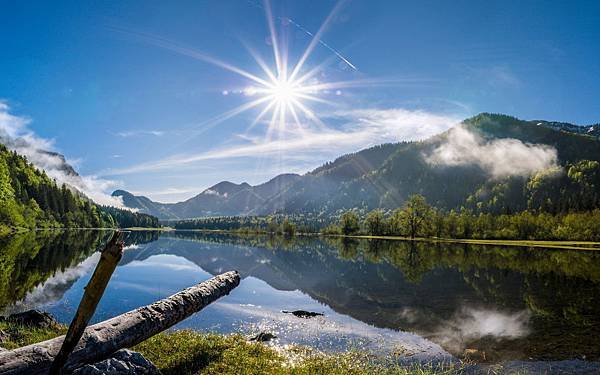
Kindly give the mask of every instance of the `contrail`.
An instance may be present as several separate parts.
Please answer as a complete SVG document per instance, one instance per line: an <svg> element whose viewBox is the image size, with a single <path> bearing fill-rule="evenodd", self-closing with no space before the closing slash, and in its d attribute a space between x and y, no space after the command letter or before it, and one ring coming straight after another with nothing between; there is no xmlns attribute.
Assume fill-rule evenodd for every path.
<svg viewBox="0 0 600 375"><path fill-rule="evenodd" d="M358 68L346 58L337 50L319 38L318 43L329 50L331 52L348 66L355 71L358 71ZM295 21L288 17L276 17L281 21L286 21L290 23L303 32L312 38L316 35ZM255 1L248 0L247 3L252 6L264 10L264 6L262 6L259 2Z"/></svg>
<svg viewBox="0 0 600 375"><path fill-rule="evenodd" d="M358 72L358 68L353 64L338 51L334 48L329 45L321 39L318 39L318 43L329 50L350 67L354 70ZM289 22L305 33L311 37L314 37L314 34L290 18L278 17L281 20Z"/></svg>

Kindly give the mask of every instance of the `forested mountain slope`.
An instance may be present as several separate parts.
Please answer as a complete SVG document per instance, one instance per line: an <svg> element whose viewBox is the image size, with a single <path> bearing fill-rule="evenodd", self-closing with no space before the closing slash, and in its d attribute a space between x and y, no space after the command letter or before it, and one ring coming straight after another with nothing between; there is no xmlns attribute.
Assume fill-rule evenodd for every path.
<svg viewBox="0 0 600 375"><path fill-rule="evenodd" d="M572 124L541 121L526 121L504 115L484 113L465 120L458 128L419 142L405 142L381 145L343 156L304 175L281 175L270 181L284 180L267 194L257 194L258 189L247 184L219 183L187 201L174 204L158 204L144 197L136 197L119 190L115 194L123 197L126 205L165 219L228 215L262 215L274 213L299 213L304 212L328 214L351 208L370 210L376 208L392 209L401 205L410 195L421 194L432 204L443 209L457 209L463 207L478 211L504 213L530 209L557 212L595 208L600 206L600 141L597 131L598 125L581 127Z"/></svg>
<svg viewBox="0 0 600 375"><path fill-rule="evenodd" d="M0 144L0 227L5 231L9 228L54 228L59 227L82 228L92 228L140 225L158 226L157 220L148 215L120 209L100 207L77 191L65 185L60 186L53 180L48 177L45 172L33 166L22 156Z"/></svg>

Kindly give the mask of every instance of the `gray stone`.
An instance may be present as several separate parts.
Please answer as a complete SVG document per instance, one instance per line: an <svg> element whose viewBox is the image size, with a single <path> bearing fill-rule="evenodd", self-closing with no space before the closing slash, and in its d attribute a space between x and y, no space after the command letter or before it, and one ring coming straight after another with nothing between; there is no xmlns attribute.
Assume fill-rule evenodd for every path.
<svg viewBox="0 0 600 375"><path fill-rule="evenodd" d="M12 323L22 325L40 328L47 328L56 326L58 323L54 317L51 314L37 310L29 310L24 312L13 314L3 319Z"/></svg>
<svg viewBox="0 0 600 375"><path fill-rule="evenodd" d="M277 338L277 336L273 334L266 332L262 332L257 335L251 338L250 339L249 341L263 342L267 342L273 339Z"/></svg>
<svg viewBox="0 0 600 375"><path fill-rule="evenodd" d="M160 371L155 367L153 363L149 361L139 353L125 349L123 349L116 352L112 357L96 363L84 366L72 372L73 375L119 375L132 374L153 375L160 374Z"/></svg>

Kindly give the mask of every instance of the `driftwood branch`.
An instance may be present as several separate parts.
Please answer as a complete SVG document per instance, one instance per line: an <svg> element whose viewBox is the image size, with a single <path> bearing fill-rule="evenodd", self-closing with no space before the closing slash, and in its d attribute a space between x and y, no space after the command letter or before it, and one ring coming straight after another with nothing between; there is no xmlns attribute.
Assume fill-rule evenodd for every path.
<svg viewBox="0 0 600 375"><path fill-rule="evenodd" d="M59 352L56 356L50 370L50 375L55 375L60 373L68 357L75 348L82 336L90 320L94 314L98 304L117 265L122 257L124 244L121 240L122 234L117 230L102 252L100 259L90 280L86 287L77 311L69 327Z"/></svg>
<svg viewBox="0 0 600 375"><path fill-rule="evenodd" d="M232 271L217 276L175 294L167 298L88 327L73 352L69 357L64 367L67 372L77 368L86 363L92 363L108 357L117 350L133 346L178 323L223 296L239 285L241 275L236 271ZM47 374L53 361L63 342L64 336L10 351L0 353L0 374Z"/></svg>

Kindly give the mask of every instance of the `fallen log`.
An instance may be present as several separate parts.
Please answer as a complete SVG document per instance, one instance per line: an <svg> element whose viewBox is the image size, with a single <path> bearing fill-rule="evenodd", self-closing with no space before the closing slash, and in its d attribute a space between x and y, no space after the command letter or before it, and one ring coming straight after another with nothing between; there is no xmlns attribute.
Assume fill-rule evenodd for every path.
<svg viewBox="0 0 600 375"><path fill-rule="evenodd" d="M106 358L119 349L131 347L169 328L223 296L239 285L241 275L236 271L230 271L217 276L179 292L167 298L88 327L64 366L64 371L69 372L87 363L92 363ZM65 336L49 340L10 351L0 353L0 374L47 374L54 359L59 351Z"/></svg>

